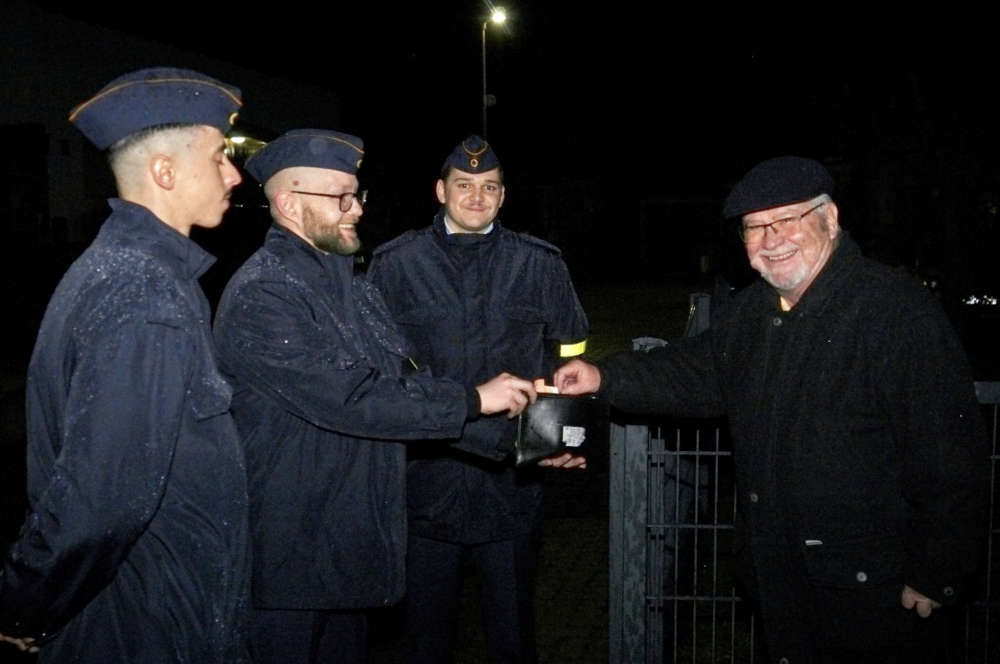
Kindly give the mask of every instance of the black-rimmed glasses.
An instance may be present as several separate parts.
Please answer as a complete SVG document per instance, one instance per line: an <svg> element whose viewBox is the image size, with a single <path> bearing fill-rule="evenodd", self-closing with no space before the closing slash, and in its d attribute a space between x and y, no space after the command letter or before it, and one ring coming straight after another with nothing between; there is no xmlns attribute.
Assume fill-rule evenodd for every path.
<svg viewBox="0 0 1000 664"><path fill-rule="evenodd" d="M318 196L337 199L339 200L339 207L340 211L345 213L350 211L355 201L363 208L366 203L368 194L367 190L362 190L355 192L347 192L340 194L330 194L314 192L291 190L291 193Z"/></svg>
<svg viewBox="0 0 1000 664"><path fill-rule="evenodd" d="M794 230L797 226L804 218L824 205L828 201L824 201L811 208L799 215L781 218L769 223L746 226L741 224L738 230L740 236L744 243L749 244L753 244L761 241L764 237L767 229L769 229L775 234L783 234L784 232Z"/></svg>

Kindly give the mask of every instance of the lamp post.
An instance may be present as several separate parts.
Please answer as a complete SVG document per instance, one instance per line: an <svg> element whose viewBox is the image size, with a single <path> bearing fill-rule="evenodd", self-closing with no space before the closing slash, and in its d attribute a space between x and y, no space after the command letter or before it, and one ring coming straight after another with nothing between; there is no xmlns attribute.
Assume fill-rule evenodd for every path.
<svg viewBox="0 0 1000 664"><path fill-rule="evenodd" d="M481 100L482 114L482 132L483 138L487 138L487 116L488 100L486 77L486 41L487 27L490 22L498 25L506 22L506 13L502 8L494 7L489 18L483 22L482 27L482 96Z"/></svg>

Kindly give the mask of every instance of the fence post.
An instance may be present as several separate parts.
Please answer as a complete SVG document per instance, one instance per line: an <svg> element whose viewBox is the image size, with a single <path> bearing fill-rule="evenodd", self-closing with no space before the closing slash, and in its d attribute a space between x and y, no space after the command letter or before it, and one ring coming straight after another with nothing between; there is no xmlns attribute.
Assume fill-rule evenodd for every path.
<svg viewBox="0 0 1000 664"><path fill-rule="evenodd" d="M648 428L644 426L612 424L610 437L609 494L609 664L646 662L646 578L647 464Z"/></svg>

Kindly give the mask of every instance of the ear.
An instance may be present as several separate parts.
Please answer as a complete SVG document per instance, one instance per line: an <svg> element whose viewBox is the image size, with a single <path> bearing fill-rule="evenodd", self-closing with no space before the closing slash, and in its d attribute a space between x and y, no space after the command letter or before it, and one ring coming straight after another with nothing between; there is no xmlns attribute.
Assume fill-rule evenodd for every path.
<svg viewBox="0 0 1000 664"><path fill-rule="evenodd" d="M505 186L501 184L501 193L500 200L498 205L498 209L503 206L504 203L506 199L506 190Z"/></svg>
<svg viewBox="0 0 1000 664"><path fill-rule="evenodd" d="M827 204L827 211L825 217L827 223L829 235L831 239L837 237L840 231L839 222L839 209L833 201Z"/></svg>
<svg viewBox="0 0 1000 664"><path fill-rule="evenodd" d="M177 177L174 163L171 157L165 154L156 154L148 161L150 175L154 183L161 188L167 190L171 190L175 187Z"/></svg>
<svg viewBox="0 0 1000 664"><path fill-rule="evenodd" d="M443 205L446 201L446 184L442 179L438 179L435 186L435 190L438 201Z"/></svg>
<svg viewBox="0 0 1000 664"><path fill-rule="evenodd" d="M275 195L273 199L273 206L277 215L286 221L295 224L299 223L301 215L299 200L287 191L283 190L279 190Z"/></svg>

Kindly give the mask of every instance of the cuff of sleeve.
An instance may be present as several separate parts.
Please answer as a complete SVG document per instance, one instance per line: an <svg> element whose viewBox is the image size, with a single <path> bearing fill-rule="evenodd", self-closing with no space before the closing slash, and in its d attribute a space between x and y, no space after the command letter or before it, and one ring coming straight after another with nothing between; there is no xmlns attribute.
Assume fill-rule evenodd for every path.
<svg viewBox="0 0 1000 664"><path fill-rule="evenodd" d="M466 395L467 409L466 420L469 421L477 419L480 415L481 405L480 395L475 387L467 388Z"/></svg>

